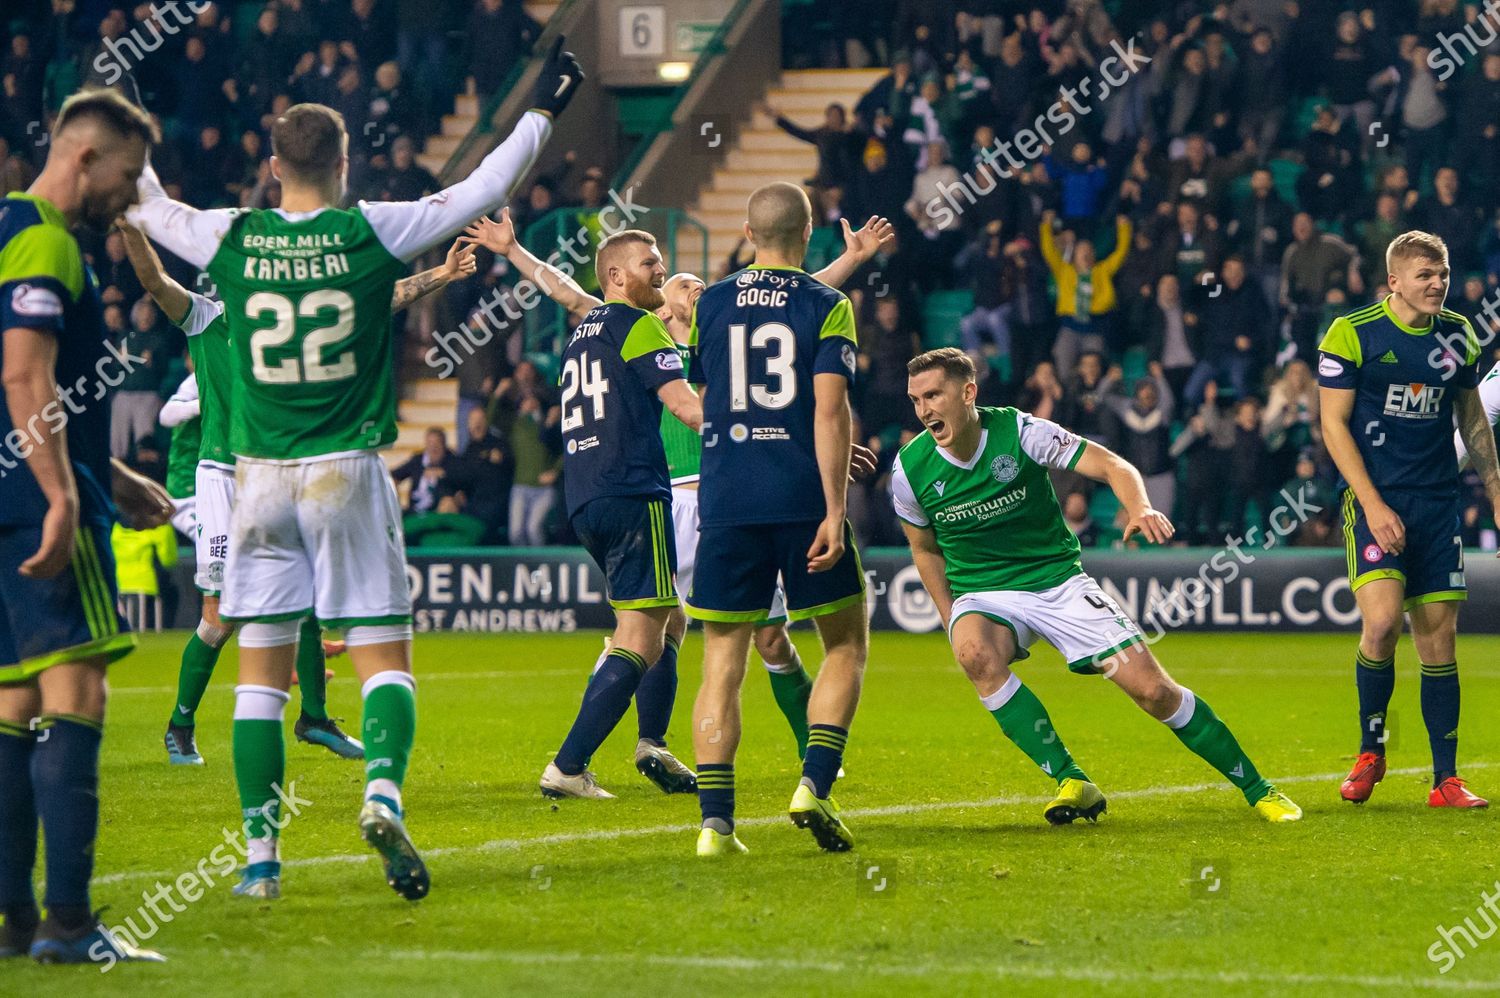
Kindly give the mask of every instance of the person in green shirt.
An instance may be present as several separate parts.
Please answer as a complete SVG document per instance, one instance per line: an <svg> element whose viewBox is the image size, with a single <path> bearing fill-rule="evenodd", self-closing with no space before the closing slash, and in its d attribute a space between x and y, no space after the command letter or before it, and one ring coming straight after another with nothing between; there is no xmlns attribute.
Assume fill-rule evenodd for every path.
<svg viewBox="0 0 1500 998"><path fill-rule="evenodd" d="M908 537L916 567L946 627L956 658L1006 735L1058 784L1058 795L1043 811L1052 825L1096 818L1107 809L1105 797L1073 760L1041 702L1010 669L1038 637L1054 645L1078 674L1103 674L1236 786L1260 815L1272 822L1299 821L1302 810L1261 776L1229 730L1204 701L1169 677L1147 646L1138 627L1081 567L1079 542L1067 526L1047 472L1064 468L1111 487L1128 516L1123 539L1136 535L1163 544L1174 534L1169 518L1151 507L1139 472L1119 456L1051 422L1013 408L978 407L974 363L956 347L923 352L909 363L909 397L925 430L900 449L891 476L892 501Z"/></svg>

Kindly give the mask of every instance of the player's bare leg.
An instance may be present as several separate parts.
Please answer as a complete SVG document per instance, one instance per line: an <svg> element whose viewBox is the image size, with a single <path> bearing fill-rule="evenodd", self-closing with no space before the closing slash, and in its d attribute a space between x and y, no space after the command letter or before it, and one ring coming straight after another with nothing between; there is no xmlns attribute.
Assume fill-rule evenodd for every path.
<svg viewBox="0 0 1500 998"><path fill-rule="evenodd" d="M1260 775L1227 726L1202 699L1170 677L1144 643L1135 643L1099 662L1100 671L1131 697L1144 711L1170 728L1183 744L1218 771L1244 794L1247 801L1266 819L1275 822L1300 820L1301 810Z"/></svg>
<svg viewBox="0 0 1500 998"><path fill-rule="evenodd" d="M202 597L201 619L183 651L176 700L164 737L164 742L171 765L203 765L204 761L196 746L195 735L195 714L209 683L221 652L234 632L234 626L221 620L219 609L220 597L206 592Z"/></svg>
<svg viewBox="0 0 1500 998"><path fill-rule="evenodd" d="M665 793L696 793L696 774L667 749L666 736L675 705L678 682L678 654L688 626L687 616L679 606L671 608L666 621L663 648L655 662L643 675L635 692L635 699L638 718L638 740L635 751L635 763L638 771Z"/></svg>
<svg viewBox="0 0 1500 998"><path fill-rule="evenodd" d="M545 769L540 780L541 793L550 797L610 798L614 796L598 786L588 766L593 755L624 716L647 669L661 657L664 644L664 633L672 608L663 606L637 609L618 609L616 629L611 637L608 653L591 677L577 716L553 761Z"/></svg>
<svg viewBox="0 0 1500 998"><path fill-rule="evenodd" d="M840 769L850 726L858 704L868 652L868 622L864 600L814 620L824 647L824 658L814 682L808 706L809 736L802 777L788 810L795 825L811 830L822 849L838 852L852 849L853 837L839 817L838 807L830 795Z"/></svg>
<svg viewBox="0 0 1500 998"><path fill-rule="evenodd" d="M1005 735L1058 785L1058 796L1044 808L1043 817L1052 824L1068 824L1080 818L1093 821L1108 809L1105 797L1075 762L1054 727L1045 706L1009 667L1018 652L1011 629L979 613L962 614L952 627L952 643L956 659L975 688L982 704L995 718Z"/></svg>
<svg viewBox="0 0 1500 998"><path fill-rule="evenodd" d="M700 856L731 854L747 851L734 834L734 761L741 735L741 689L747 667L752 628L750 624L705 621L703 678L693 711L693 740L698 773L698 792L703 821L697 848Z"/></svg>
<svg viewBox="0 0 1500 998"><path fill-rule="evenodd" d="M1487 801L1469 791L1456 771L1460 701L1459 679L1456 658L1456 636L1459 601L1439 601L1414 605L1410 611L1413 639L1421 664L1421 709L1433 756L1434 782L1428 805L1435 807L1480 808L1487 806Z"/></svg>
<svg viewBox="0 0 1500 998"><path fill-rule="evenodd" d="M1354 767L1339 789L1343 799L1356 803L1367 801L1386 772L1386 717L1395 682L1394 656L1403 625L1404 584L1401 580L1385 578L1368 581L1354 592L1362 623L1355 667L1360 719L1360 748ZM1450 646L1450 657L1440 661L1453 662Z"/></svg>

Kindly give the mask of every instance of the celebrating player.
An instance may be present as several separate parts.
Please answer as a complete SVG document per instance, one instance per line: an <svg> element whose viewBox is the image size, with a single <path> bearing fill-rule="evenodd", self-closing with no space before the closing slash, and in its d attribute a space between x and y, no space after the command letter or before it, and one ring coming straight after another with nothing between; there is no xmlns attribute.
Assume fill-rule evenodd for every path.
<svg viewBox="0 0 1500 998"><path fill-rule="evenodd" d="M677 690L676 652L686 632L687 618L675 608L667 621L664 656L643 676L635 694L638 718L637 768L667 793L696 791L693 772L663 750ZM701 452L701 435L665 409L661 419L661 433L672 490L672 511L677 562L676 581L679 592L691 591L699 525L698 487ZM807 702L813 685L787 632L783 598L778 588L768 619L757 623L753 641L768 670L775 700L794 733L799 759L805 756L808 735ZM483 218L470 227L465 238L507 258L525 278L532 281L575 317L603 304L557 268L533 256L516 238L507 208L499 221ZM814 277L836 288L892 238L893 228L885 218L873 217L858 231L843 222L847 250ZM687 363L692 311L706 284L690 273L679 273L667 279L660 292L665 301L657 312Z"/></svg>
<svg viewBox="0 0 1500 998"><path fill-rule="evenodd" d="M128 257L139 280L165 315L186 332L193 370L159 416L164 426L175 426L169 463L168 492L192 497L192 518L189 528L196 552L195 584L203 598L202 618L183 651L176 702L164 736L169 762L176 765L203 765L195 740L195 713L233 626L220 620L219 606L235 491L234 456L228 445L231 376L228 326L221 304L187 290L166 274L152 246L140 231L123 219L119 224ZM321 745L344 758L364 758L364 745L344 733L326 711L325 651L320 623L312 615L302 620L297 643L295 671L301 704L293 735L300 741ZM443 265L397 282L391 310L396 312L475 270L472 250L455 244ZM178 475L180 432L198 439L189 471Z"/></svg>
<svg viewBox="0 0 1500 998"><path fill-rule="evenodd" d="M345 193L348 136L340 115L321 105L294 105L272 123L272 168L282 185L281 209L201 212L166 199L148 168L137 221L152 238L208 272L222 293L231 336L237 412L229 436L241 492L232 518L221 617L241 624L234 753L250 851L239 892L260 898L279 895L278 792L284 773L283 717L301 618L314 614L327 626L342 629L363 688L367 786L358 824L363 837L383 858L388 884L408 900L427 895L429 875L404 825L401 795L415 729L415 683L411 670L411 619L399 503L378 451L395 441L396 410L390 346L391 299L408 262L460 231L469 220L498 209L550 134L552 117L567 106L584 75L559 38L541 66L530 112L468 178L423 201L337 207Z"/></svg>
<svg viewBox="0 0 1500 998"><path fill-rule="evenodd" d="M1346 801L1364 803L1385 774L1385 718L1395 681L1394 654L1406 612L1421 665L1421 708L1433 758L1434 780L1428 802L1431 807L1485 808L1487 801L1468 790L1456 767L1460 697L1456 658L1457 603L1465 599L1457 460L1451 435L1454 425L1492 505L1500 503L1500 474L1492 431L1476 386L1480 345L1466 318L1443 307L1450 280L1447 247L1439 236L1412 230L1393 239L1386 253L1390 295L1378 303L1334 320L1320 346L1319 379L1324 440L1345 484L1343 514L1350 582L1363 621L1355 668L1361 730L1360 754L1339 792Z"/></svg>
<svg viewBox="0 0 1500 998"><path fill-rule="evenodd" d="M110 460L108 387L119 382L103 322L97 283L68 227L84 223L101 231L130 204L156 130L146 115L111 91L69 97L57 115L45 168L28 192L8 195L0 205L0 359L0 436L10 453L0 454L0 692L0 957L29 954L41 962L74 963L162 959L157 953L134 948L95 922L89 891L99 816L98 763L106 701L106 667L136 646L119 617L111 538L111 491L123 517L139 528L167 523L172 507L164 491ZM41 922L32 886L40 820L45 846L46 920Z"/></svg>
<svg viewBox="0 0 1500 998"><path fill-rule="evenodd" d="M701 404L685 378L683 362L655 311L661 304L665 269L654 237L642 230L621 230L600 243L595 265L606 300L586 313L564 349L561 370L565 500L574 531L606 577L607 595L618 620L605 658L592 675L573 726L539 780L543 794L553 797L611 797L587 767L593 754L622 718L638 688L653 676L656 689L640 701L643 734L637 749L637 766L667 793L694 790L694 774L665 748L665 720L656 729L651 713L668 715L676 684L676 657L681 634L667 635L668 619L679 607L674 581L676 551L669 525L671 493L661 435L640 430L661 424L663 405L692 429L702 424Z"/></svg>
<svg viewBox="0 0 1500 998"><path fill-rule="evenodd" d="M1055 730L1044 706L1009 668L1039 636L1061 651L1075 674L1104 673L1151 716L1166 724L1182 742L1235 785L1259 814L1273 822L1299 821L1302 810L1261 776L1226 726L1203 700L1170 678L1144 643L1139 629L1081 568L1079 541L1066 524L1048 476L1048 468L1072 470L1110 487L1130 516L1124 534L1164 544L1174 531L1166 516L1150 506L1139 471L1117 455L1050 422L1012 408L978 407L974 363L960 350L943 347L909 361L909 395L925 431L900 449L892 475L892 497L924 584L941 616L957 659L1004 733L1058 785L1058 796L1043 809L1046 820L1056 825L1096 818L1107 809L1105 797L1076 764Z"/></svg>
<svg viewBox="0 0 1500 998"><path fill-rule="evenodd" d="M809 737L801 779L788 809L795 824L811 830L822 849L846 852L854 842L831 796L859 695L868 646L864 577L845 512L853 429L847 394L857 362L853 313L848 298L800 270L812 229L811 206L801 187L778 182L756 190L749 199L745 232L757 251L751 267L704 290L696 305L691 333L692 379L705 385L705 437L699 495L701 524L688 614L705 622L704 676L693 714L702 826L696 848L701 857L746 852L734 831L734 760L740 736L740 696L753 626L770 613L779 573L790 619L814 619L826 651L808 702Z"/></svg>

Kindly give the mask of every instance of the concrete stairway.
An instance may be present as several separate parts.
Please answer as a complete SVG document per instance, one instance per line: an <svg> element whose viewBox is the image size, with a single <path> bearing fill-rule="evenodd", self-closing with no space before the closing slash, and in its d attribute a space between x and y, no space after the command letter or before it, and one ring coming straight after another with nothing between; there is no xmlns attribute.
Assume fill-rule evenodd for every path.
<svg viewBox="0 0 1500 998"><path fill-rule="evenodd" d="M816 148L780 130L773 120L757 109L750 116L750 126L740 132L738 141L688 212L709 229L710 266L717 271L740 240L747 197L755 189L774 180L801 182L816 173L817 160ZM887 71L883 69L786 71L764 99L794 123L809 128L821 126L826 105L839 102L852 115L854 105ZM681 239L692 240L692 232L684 228Z"/></svg>

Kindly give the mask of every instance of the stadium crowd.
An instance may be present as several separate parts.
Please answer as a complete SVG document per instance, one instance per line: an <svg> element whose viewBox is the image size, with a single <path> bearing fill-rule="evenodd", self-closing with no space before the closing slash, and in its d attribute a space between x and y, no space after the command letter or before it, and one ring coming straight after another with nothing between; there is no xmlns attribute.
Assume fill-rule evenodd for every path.
<svg viewBox="0 0 1500 998"><path fill-rule="evenodd" d="M923 346L960 344L981 367L981 402L1018 405L1116 449L1142 470L1158 508L1173 512L1183 542L1216 543L1262 523L1283 487L1327 500L1293 542L1337 544L1333 469L1319 438L1315 345L1331 318L1377 299L1384 284L1384 248L1399 231L1422 227L1448 241L1454 277L1448 306L1469 316L1483 337L1496 325L1482 310L1500 294L1500 25L1486 7L1449 0L1159 2L1082 0L784 0L784 65L796 67L887 66L888 72L853 108L829 107L820 123L771 112L784 130L817 147L818 167L805 181L816 212L809 271L839 252L839 222L881 214L898 221L898 237L847 283L863 345L855 401L862 437L888 461L918 427L905 397L905 362ZM171 54L126 66L124 40L141 37L151 10L80 0L28 4L5 28L0 174L8 189L27 185L47 109L80 82L108 83L118 65L163 117L168 138L157 167L198 206L276 204L266 159L266 124L291 101L317 99L342 111L360 143L351 153L353 196L413 199L437 188L413 156L469 76L482 96L498 89L539 32L512 0L413 3L406 0L292 0L207 7L159 44ZM558 401L544 358L527 354L517 329L458 365L458 440L438 431L400 469L415 535L432 522L466 540L533 545L569 540L559 504ZM116 451L159 471L165 450L150 411L180 378L180 338L144 303L116 235L90 250L110 307L108 322L135 354L153 359L117 397ZM571 153L556 171L529 182L512 201L518 231L557 206L599 207L609 180ZM1056 482L1070 522L1087 543L1116 543L1115 508L1065 475ZM850 495L858 533L865 544L901 543L882 475ZM482 253L478 275L447 290L449 314L470 315L482 296L505 293L518 276ZM1478 487L1465 517L1466 544L1496 546ZM745 245L712 277L727 275L749 259ZM481 526L431 518L460 512Z"/></svg>

